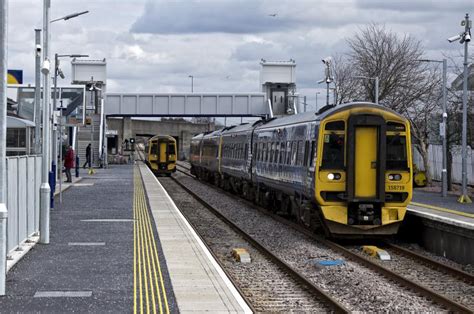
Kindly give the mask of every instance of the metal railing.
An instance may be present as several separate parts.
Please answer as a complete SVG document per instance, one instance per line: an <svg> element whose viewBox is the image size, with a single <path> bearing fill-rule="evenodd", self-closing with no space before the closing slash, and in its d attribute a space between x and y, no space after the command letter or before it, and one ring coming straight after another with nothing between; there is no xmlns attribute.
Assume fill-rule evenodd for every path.
<svg viewBox="0 0 474 314"><path fill-rule="evenodd" d="M42 156L27 155L29 156L7 157L7 198L8 220L7 243L7 254L11 253L30 237L39 232L40 198L41 174L41 168Z"/></svg>

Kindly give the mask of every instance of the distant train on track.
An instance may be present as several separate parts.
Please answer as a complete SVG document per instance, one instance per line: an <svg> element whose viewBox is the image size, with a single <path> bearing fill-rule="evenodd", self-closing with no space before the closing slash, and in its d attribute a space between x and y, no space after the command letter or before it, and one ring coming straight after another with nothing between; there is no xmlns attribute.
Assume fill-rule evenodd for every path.
<svg viewBox="0 0 474 314"><path fill-rule="evenodd" d="M313 230L323 228L327 235L334 237L382 236L396 234L403 220L412 195L412 160L409 122L403 117L384 107L371 103L356 102L334 107L327 106L317 113L312 112L258 121L252 124L243 124L208 133L196 135L192 140L190 150L191 172L199 178L210 182L224 189L241 195L245 198L280 214L292 216L298 222Z"/></svg>
<svg viewBox="0 0 474 314"><path fill-rule="evenodd" d="M174 172L176 172L177 150L176 141L173 137L165 135L156 135L148 140L145 147L145 161L154 174L159 175L163 174L169 176Z"/></svg>

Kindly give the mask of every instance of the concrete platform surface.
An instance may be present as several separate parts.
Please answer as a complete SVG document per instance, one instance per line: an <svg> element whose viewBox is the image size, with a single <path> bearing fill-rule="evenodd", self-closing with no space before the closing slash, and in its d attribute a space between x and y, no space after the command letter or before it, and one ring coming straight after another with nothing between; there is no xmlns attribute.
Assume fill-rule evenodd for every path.
<svg viewBox="0 0 474 314"><path fill-rule="evenodd" d="M134 220L137 206L134 179L134 167L130 165L123 165L97 170L96 175L85 175L80 183L73 184L63 194L63 203L60 205L56 196L56 208L51 211L51 222L50 245L38 244L19 262L11 270L7 275L6 296L0 298L0 312L7 313L41 312L48 313L90 312L95 313L130 313L139 303L137 290L138 284L134 269L139 268L134 255L136 251L136 225L138 220ZM171 312L177 312L166 266L163 262L161 269L163 276L163 286L166 288L168 307Z"/></svg>
<svg viewBox="0 0 474 314"><path fill-rule="evenodd" d="M463 204L456 202L459 196L450 194L446 197L442 197L440 192L430 192L414 189L413 197L412 202L417 203L424 204L437 207L444 208L460 212L474 215L474 203L467 204Z"/></svg>
<svg viewBox="0 0 474 314"><path fill-rule="evenodd" d="M145 165L140 165L140 169L147 193L151 211L154 218L169 272L178 307L181 313L192 312L247 313L252 312L243 299L200 239L181 213L157 179Z"/></svg>

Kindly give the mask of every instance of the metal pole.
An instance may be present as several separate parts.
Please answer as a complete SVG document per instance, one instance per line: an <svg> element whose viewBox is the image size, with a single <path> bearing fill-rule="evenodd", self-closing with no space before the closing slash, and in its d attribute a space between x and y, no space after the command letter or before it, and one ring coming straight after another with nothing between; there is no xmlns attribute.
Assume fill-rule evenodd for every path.
<svg viewBox="0 0 474 314"><path fill-rule="evenodd" d="M44 88L43 97L43 126L42 169L42 182L40 190L40 236L39 243L45 244L49 244L50 200L49 169L50 134L50 94L51 96L50 85L49 71L45 71L43 78L43 84ZM43 60L49 62L49 27L50 0L43 0Z"/></svg>
<svg viewBox="0 0 474 314"><path fill-rule="evenodd" d="M306 96L304 96L304 112L308 111L305 109L307 109Z"/></svg>
<svg viewBox="0 0 474 314"><path fill-rule="evenodd" d="M379 78L377 75L375 78L375 102L378 106L379 102Z"/></svg>
<svg viewBox="0 0 474 314"><path fill-rule="evenodd" d="M193 76L190 76L191 80L191 93L193 93L193 84L194 86L193 81Z"/></svg>
<svg viewBox="0 0 474 314"><path fill-rule="evenodd" d="M464 63L463 84L463 105L462 128L462 194L458 201L461 203L472 203L467 193L467 91L468 69L468 41L464 41ZM466 12L465 21L465 34L469 33L469 16Z"/></svg>
<svg viewBox="0 0 474 314"><path fill-rule="evenodd" d="M35 119L35 138L34 142L35 152L37 155L41 153L41 143L40 139L41 133L41 104L40 106L41 98L41 71L40 73L41 65L41 49L38 48L41 47L41 29L35 29L35 90L35 111L34 115Z"/></svg>
<svg viewBox="0 0 474 314"><path fill-rule="evenodd" d="M55 169L54 177L58 179L58 171L59 165L58 161L57 142L57 127L54 123L56 119L57 103L57 82L59 63L59 58L57 53L55 53L54 74L53 85L54 83L53 104L53 140L52 145L53 143L52 164L52 169Z"/></svg>
<svg viewBox="0 0 474 314"><path fill-rule="evenodd" d="M327 79L326 83L327 81L327 100L326 105L329 105L329 85L330 83Z"/></svg>
<svg viewBox="0 0 474 314"><path fill-rule="evenodd" d="M447 116L447 60L443 58L443 110L442 119L443 127L441 136L442 136L443 153L442 160L442 196L445 197L447 196L447 134L446 130Z"/></svg>
<svg viewBox="0 0 474 314"><path fill-rule="evenodd" d="M0 85L0 156L0 295L6 295L6 269L7 247L7 218L8 212L6 206L6 197L7 193L6 178L7 169L6 158L6 142L7 120L7 24L8 0L0 0Z"/></svg>
<svg viewBox="0 0 474 314"><path fill-rule="evenodd" d="M320 94L318 91L316 94L316 103L315 101L316 109L316 113L318 110L318 94Z"/></svg>
<svg viewBox="0 0 474 314"><path fill-rule="evenodd" d="M63 107L62 106L63 102L61 99L60 104L61 104L60 108L59 125L59 162L58 164L60 169L59 174L59 201L61 205L62 203L62 163L63 159L62 148L63 143L62 138L62 117L63 119L62 111Z"/></svg>

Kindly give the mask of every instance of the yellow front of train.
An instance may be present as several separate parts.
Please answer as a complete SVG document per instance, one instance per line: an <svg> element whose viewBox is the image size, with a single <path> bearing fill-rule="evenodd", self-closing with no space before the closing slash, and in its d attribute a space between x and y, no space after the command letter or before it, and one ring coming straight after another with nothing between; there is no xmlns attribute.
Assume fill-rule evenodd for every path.
<svg viewBox="0 0 474 314"><path fill-rule="evenodd" d="M412 163L410 133L410 126L408 121L394 112L375 105L358 105L335 111L321 120L318 137L317 164L315 171L315 198L320 208L321 215L328 233L335 237L362 235L385 235L396 234L406 212L406 207L412 198Z"/></svg>
<svg viewBox="0 0 474 314"><path fill-rule="evenodd" d="M155 136L149 140L149 148L147 160L152 171L157 174L170 174L176 171L176 152L177 150L176 145L176 141L174 138L166 136Z"/></svg>

